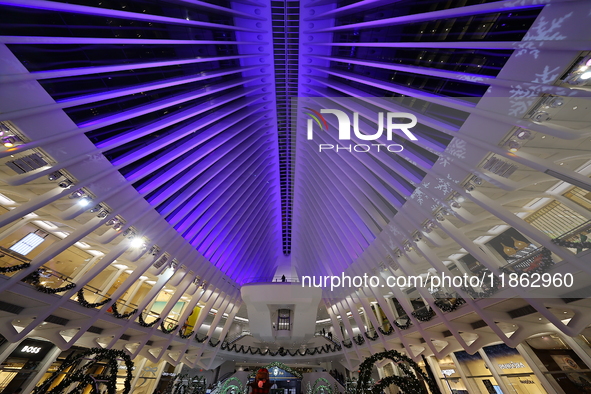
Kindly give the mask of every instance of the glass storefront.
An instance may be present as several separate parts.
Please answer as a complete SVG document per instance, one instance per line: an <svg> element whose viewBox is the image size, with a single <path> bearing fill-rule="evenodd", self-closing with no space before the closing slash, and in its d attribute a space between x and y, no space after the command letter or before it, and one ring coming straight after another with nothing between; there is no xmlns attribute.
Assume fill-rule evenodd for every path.
<svg viewBox="0 0 591 394"><path fill-rule="evenodd" d="M39 370L41 362L50 350L55 346L50 342L32 339L26 339L21 342L4 362L0 366L0 392L11 392L24 386L29 378Z"/></svg>
<svg viewBox="0 0 591 394"><path fill-rule="evenodd" d="M483 349L486 354L499 375L503 381L504 385L510 392L505 394L546 394L546 391L529 365L517 350L504 344L500 344L484 347Z"/></svg>
<svg viewBox="0 0 591 394"><path fill-rule="evenodd" d="M461 378L459 371L459 367L455 365L453 359L449 356L437 361L438 362L440 373L439 379L440 377L445 391L450 394L469 394L464 382Z"/></svg>
<svg viewBox="0 0 591 394"><path fill-rule="evenodd" d="M526 340L526 342L532 350L538 360L538 365L548 380L554 387L559 388L559 392L572 393L572 392L583 393L591 393L591 370L561 337L555 334L547 334Z"/></svg>
<svg viewBox="0 0 591 394"><path fill-rule="evenodd" d="M477 389L479 393L486 394L508 394L502 392L497 382L488 368L485 362L478 353L471 355L464 351L460 351L455 353L457 360L470 383Z"/></svg>

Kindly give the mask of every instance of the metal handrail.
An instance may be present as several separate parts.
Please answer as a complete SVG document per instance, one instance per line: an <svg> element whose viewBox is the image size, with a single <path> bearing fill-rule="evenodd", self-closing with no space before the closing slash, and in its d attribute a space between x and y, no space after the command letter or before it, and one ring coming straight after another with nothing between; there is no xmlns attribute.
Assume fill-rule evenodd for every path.
<svg viewBox="0 0 591 394"><path fill-rule="evenodd" d="M502 267L501 270L505 269L510 271L523 272L530 267L537 257L541 255L547 249L544 247L539 247L531 252L515 261L512 262Z"/></svg>
<svg viewBox="0 0 591 394"><path fill-rule="evenodd" d="M32 261L31 260L22 255L11 250L3 247L0 247L0 252L5 255L9 255L11 257L22 262L23 263L29 263Z"/></svg>
<svg viewBox="0 0 591 394"><path fill-rule="evenodd" d="M554 239L561 240L565 240L580 234L581 233L586 230L590 230L591 232L591 220L588 221L578 226L559 236Z"/></svg>

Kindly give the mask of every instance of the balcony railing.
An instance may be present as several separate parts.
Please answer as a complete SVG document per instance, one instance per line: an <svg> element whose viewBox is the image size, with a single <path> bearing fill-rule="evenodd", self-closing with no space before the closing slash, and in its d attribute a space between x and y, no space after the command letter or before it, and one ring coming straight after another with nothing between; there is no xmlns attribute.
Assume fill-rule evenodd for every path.
<svg viewBox="0 0 591 394"><path fill-rule="evenodd" d="M541 273L546 272L554 263L550 250L543 247L537 249L515 261L502 267L501 270L505 272L518 273L532 273L536 272Z"/></svg>
<svg viewBox="0 0 591 394"><path fill-rule="evenodd" d="M567 232L554 239L553 238L553 242L561 246L566 247L570 249L574 249L575 253L580 253L586 250L591 249L591 220L586 222Z"/></svg>

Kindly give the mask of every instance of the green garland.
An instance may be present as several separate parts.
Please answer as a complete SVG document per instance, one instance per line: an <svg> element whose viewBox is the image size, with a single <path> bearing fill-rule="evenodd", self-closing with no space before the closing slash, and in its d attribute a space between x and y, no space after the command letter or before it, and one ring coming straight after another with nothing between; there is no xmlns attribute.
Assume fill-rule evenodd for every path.
<svg viewBox="0 0 591 394"><path fill-rule="evenodd" d="M406 317L407 320L405 324L401 324L396 320L394 320L394 325L398 328L402 330L404 330L409 329L412 324L412 320L411 322L410 318Z"/></svg>
<svg viewBox="0 0 591 394"><path fill-rule="evenodd" d="M201 377L195 376L191 377L187 374L181 374L176 377L174 381L176 383L171 386L169 385L170 390L166 390L172 394L205 394L206 388L206 384L205 377Z"/></svg>
<svg viewBox="0 0 591 394"><path fill-rule="evenodd" d="M199 339L197 335L195 335L195 341L199 342L197 343L202 343L206 341L209 337L207 334L203 339Z"/></svg>
<svg viewBox="0 0 591 394"><path fill-rule="evenodd" d="M462 298L458 296L454 299L455 298L449 299L435 299L434 303L441 311L445 312L449 312L457 310L458 308L466 303L466 301ZM453 303L451 300L453 299Z"/></svg>
<svg viewBox="0 0 591 394"><path fill-rule="evenodd" d="M41 285L41 272L39 269L31 273L21 280L22 281L31 285L34 286L37 291L47 294L56 294L62 292L67 291L76 287L76 283L70 283L64 286L57 288L52 288Z"/></svg>
<svg viewBox="0 0 591 394"><path fill-rule="evenodd" d="M185 334L184 335L181 329L178 334L180 338L184 339L188 339L195 331L193 330Z"/></svg>
<svg viewBox="0 0 591 394"><path fill-rule="evenodd" d="M260 368L265 368L268 370L275 367L282 369L291 374L297 378L302 379L302 374L299 373L283 363L275 361L274 361ZM256 375L256 371L252 371L248 378L253 379Z"/></svg>
<svg viewBox="0 0 591 394"><path fill-rule="evenodd" d="M80 289L77 293L77 299L79 304L86 308L94 308L102 306L111 301L111 298L107 298L104 300L100 302L94 303L89 303L85 300L83 290L84 289Z"/></svg>
<svg viewBox="0 0 591 394"><path fill-rule="evenodd" d="M379 337L378 333L375 331L374 331L373 335L370 336L366 330L364 333L365 337L372 341L376 341Z"/></svg>
<svg viewBox="0 0 591 394"><path fill-rule="evenodd" d="M20 270L25 269L30 267L30 263L25 263L17 265L8 267L0 267L0 273L8 273L15 272Z"/></svg>
<svg viewBox="0 0 591 394"><path fill-rule="evenodd" d="M115 318L122 319L126 319L135 314L138 310L137 308L129 312L124 314L120 314L117 308L117 303L114 303L111 307L112 313Z"/></svg>
<svg viewBox="0 0 591 394"><path fill-rule="evenodd" d="M435 317L436 315L435 311L429 308L424 308L411 312L411 315L415 317L418 321L425 322L429 321Z"/></svg>
<svg viewBox="0 0 591 394"><path fill-rule="evenodd" d="M382 327L378 327L378 331L384 335L388 336L392 334L394 331L394 329L392 325L390 325L388 330L384 330Z"/></svg>
<svg viewBox="0 0 591 394"><path fill-rule="evenodd" d="M161 320L160 316L150 323L145 322L144 317L143 319L143 314L140 314L138 317L138 324L140 324L140 326L148 328L152 327Z"/></svg>
<svg viewBox="0 0 591 394"><path fill-rule="evenodd" d="M558 245L563 247L576 249L578 254L579 253L584 249L590 249L591 247L591 242L587 241L588 240L588 236L583 234L579 234L580 241L576 242L572 242L563 240L557 238L552 240L552 242Z"/></svg>
<svg viewBox="0 0 591 394"><path fill-rule="evenodd" d="M365 360L360 366L359 380L356 389L356 394L364 394L368 393L375 394L382 394L386 387L393 384L399 387L401 391L407 394L429 394L416 376L420 376L428 385L432 393L439 392L436 383L429 378L412 359L394 350L390 350L375 354ZM372 370L375 363L384 359L388 359L397 364L403 374L402 376L389 376L382 379L376 384L370 387Z"/></svg>
<svg viewBox="0 0 591 394"><path fill-rule="evenodd" d="M174 325L171 323L169 323L169 328L164 327L165 321L162 321L160 325L160 328L163 333L168 334L169 334L176 330L179 326L178 324Z"/></svg>
<svg viewBox="0 0 591 394"><path fill-rule="evenodd" d="M50 294L54 294L66 291L72 289L76 287L76 283L70 283L65 286L64 286L57 288L50 288L43 286L36 286L36 290L43 293Z"/></svg>
<svg viewBox="0 0 591 394"><path fill-rule="evenodd" d="M361 345L365 343L365 339L360 335L357 335L352 338L354 342L358 345Z"/></svg>
<svg viewBox="0 0 591 394"><path fill-rule="evenodd" d="M132 372L134 365L128 354L120 350L93 348L75 356L72 352L55 372L42 383L33 390L33 394L63 394L67 392L69 394L80 394L90 385L92 394L116 394L117 390L118 359L123 359L126 367L126 377L124 383L124 388L121 394L128 394L131 390ZM88 373L89 368L98 361L107 359L107 366L108 376L103 375L94 377ZM64 379L52 389L48 390L51 385L69 366L76 370L72 372L68 372ZM84 364L81 362L91 356L96 356L88 362ZM73 390L67 391L72 383L78 383ZM101 383L106 385L106 392L98 387Z"/></svg>

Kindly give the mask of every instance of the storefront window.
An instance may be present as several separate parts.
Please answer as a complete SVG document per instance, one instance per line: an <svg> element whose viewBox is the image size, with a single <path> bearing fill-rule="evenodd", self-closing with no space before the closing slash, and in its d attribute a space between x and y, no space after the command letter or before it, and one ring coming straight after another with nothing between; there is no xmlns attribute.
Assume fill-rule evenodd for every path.
<svg viewBox="0 0 591 394"><path fill-rule="evenodd" d="M24 386L29 378L38 370L41 362L54 346L51 342L30 339L26 339L20 343L5 361L0 365L0 391L11 392Z"/></svg>
<svg viewBox="0 0 591 394"><path fill-rule="evenodd" d="M483 348L497 372L501 377L505 386L509 390L509 394L547 394L545 390L529 365L517 350L509 347L504 344L500 344Z"/></svg>
<svg viewBox="0 0 591 394"><path fill-rule="evenodd" d="M591 393L591 370L567 344L557 335L551 334L525 340L539 360L539 366L551 384L560 388L567 393Z"/></svg>
<svg viewBox="0 0 591 394"><path fill-rule="evenodd" d="M488 394L508 394L502 392L497 382L488 368L485 362L478 353L471 355L464 351L454 353L467 378L477 389L479 393Z"/></svg>
<svg viewBox="0 0 591 394"><path fill-rule="evenodd" d="M467 394L469 393L460 375L458 366L456 366L452 358L448 356L438 361L439 367L441 373L439 377L442 381L444 388L448 393L453 394Z"/></svg>

